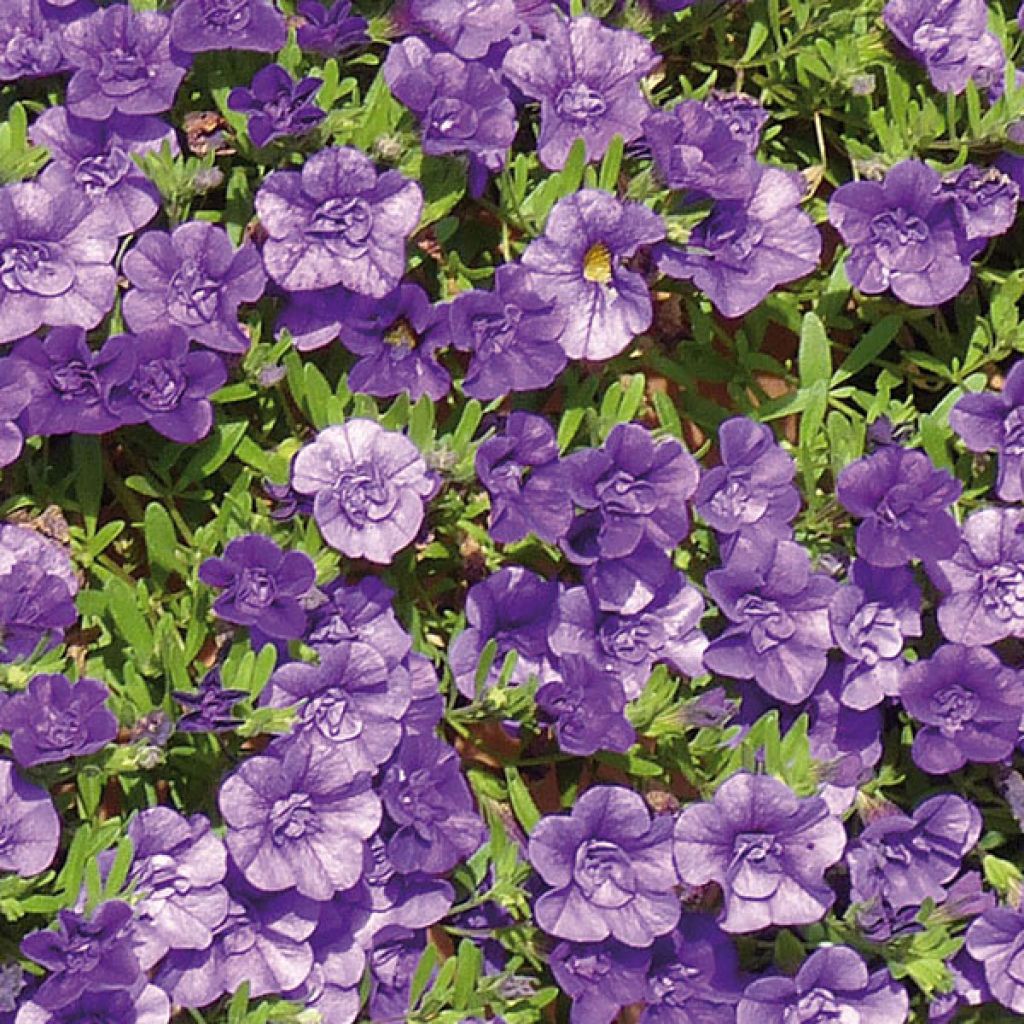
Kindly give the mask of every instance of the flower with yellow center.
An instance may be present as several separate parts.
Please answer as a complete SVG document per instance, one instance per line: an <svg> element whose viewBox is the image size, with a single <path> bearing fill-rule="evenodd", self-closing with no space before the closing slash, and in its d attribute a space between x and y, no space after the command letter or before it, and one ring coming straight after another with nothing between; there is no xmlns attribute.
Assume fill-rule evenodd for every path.
<svg viewBox="0 0 1024 1024"><path fill-rule="evenodd" d="M607 285L612 279L612 259L611 254L606 244L602 242L595 242L586 252L583 262L583 276L588 281Z"/></svg>
<svg viewBox="0 0 1024 1024"><path fill-rule="evenodd" d="M403 317L390 330L385 333L384 339L387 344L398 348L404 348L411 351L417 347L419 339L413 327Z"/></svg>

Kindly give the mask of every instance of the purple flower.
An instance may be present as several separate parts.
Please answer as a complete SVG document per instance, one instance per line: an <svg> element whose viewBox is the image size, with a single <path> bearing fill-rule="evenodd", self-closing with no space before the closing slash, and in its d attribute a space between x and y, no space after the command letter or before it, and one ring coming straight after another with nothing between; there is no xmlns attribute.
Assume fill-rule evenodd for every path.
<svg viewBox="0 0 1024 1024"><path fill-rule="evenodd" d="M423 200L420 186L392 170L379 175L368 157L352 147L335 147L319 151L305 162L301 171L275 171L266 178L255 198L256 211L270 237L263 250L264 265L272 278L288 291L317 290L340 284L361 294L382 298L396 287L405 269L405 242L419 221Z"/></svg>
<svg viewBox="0 0 1024 1024"><path fill-rule="evenodd" d="M452 333L455 346L473 354L463 382L463 390L467 395L486 401L517 391L532 391L550 386L565 367L567 359L560 340L566 328L566 316L554 299L541 297L536 290L531 274L518 264L503 264L495 272L493 292L473 290L459 294L451 305Z"/></svg>
<svg viewBox="0 0 1024 1024"><path fill-rule="evenodd" d="M21 425L26 433L45 436L74 433L85 434L101 434L116 428L122 422L110 407L110 395L114 387L127 381L134 370L135 358L130 339L123 335L109 338L100 350L94 351L88 346L85 331L79 328L65 327L52 329L44 340L31 336L16 344L6 365L24 375L32 382L33 400L21 415Z"/></svg>
<svg viewBox="0 0 1024 1024"><path fill-rule="evenodd" d="M951 411L949 417L950 426L959 434L969 451L982 452L995 450L998 454L998 474L996 490L1000 500L1011 502L1024 501L1024 361L1014 365L1006 376L1001 393L995 394L987 392L963 395Z"/></svg>
<svg viewBox="0 0 1024 1024"><path fill-rule="evenodd" d="M673 889L678 880L672 861L671 818L657 816L653 821L642 797L622 786L593 786L577 799L570 814L545 817L536 826L529 840L529 860L550 888L538 897L533 910L540 928L554 936L576 942L600 942L610 937L632 947L648 947L657 936L669 933L679 921L680 905Z"/></svg>
<svg viewBox="0 0 1024 1024"><path fill-rule="evenodd" d="M237 87L230 92L227 100L229 109L248 115L248 133L254 145L261 148L274 139L308 134L322 122L326 115L312 100L323 83L321 79L314 77L305 77L296 83L286 70L278 64L270 64L260 69L253 77L249 88Z"/></svg>
<svg viewBox="0 0 1024 1024"><path fill-rule="evenodd" d="M152 231L143 234L125 256L123 270L133 287L126 293L123 304L124 316L130 329L136 332L172 324L182 328L190 339L216 350L234 353L246 352L250 340L238 327L238 308L241 303L257 301L263 293L266 279L259 253L253 245L246 244L235 250L224 228L209 223L194 221L182 225L170 233Z"/></svg>
<svg viewBox="0 0 1024 1024"><path fill-rule="evenodd" d="M352 888L360 879L365 842L381 823L381 804L369 788L368 777L353 782L347 775L339 775L330 762L316 760L306 746L293 745L280 757L260 755L246 759L221 785L217 803L227 824L226 843L232 857L250 884L269 893L296 887L300 894L319 901L329 900L334 892Z"/></svg>
<svg viewBox="0 0 1024 1024"><path fill-rule="evenodd" d="M427 935L424 929L414 931L396 926L388 926L383 928L372 937L368 958L372 987L368 1010L372 1020L389 1021L404 1020L408 1014L412 981L418 964L426 947Z"/></svg>
<svg viewBox="0 0 1024 1024"><path fill-rule="evenodd" d="M200 681L198 692L174 691L173 698L187 710L176 723L177 730L183 732L225 732L234 730L242 722L232 715L233 706L249 696L248 691L237 689L225 689L222 685L219 668L213 668Z"/></svg>
<svg viewBox="0 0 1024 1024"><path fill-rule="evenodd" d="M493 172L501 170L518 128L515 108L499 75L478 61L465 61L450 53L436 52L419 38L411 37L391 47L383 67L384 77L393 95L415 113L420 120L423 152L432 156L466 152L485 169Z"/></svg>
<svg viewBox="0 0 1024 1024"><path fill-rule="evenodd" d="M633 948L610 939L595 943L559 942L550 954L549 965L558 986L572 999L571 1024L611 1024L621 1008L644 999L646 975L650 960L650 950Z"/></svg>
<svg viewBox="0 0 1024 1024"><path fill-rule="evenodd" d="M653 316L650 290L641 274L628 270L623 262L634 255L640 246L657 242L664 237L665 228L661 217L639 203L624 203L608 193L586 188L559 200L548 217L544 235L530 243L522 257L522 264L530 271L537 294L553 303L553 313L565 318L566 326L559 340L568 357L604 361L623 351L636 336L649 328Z"/></svg>
<svg viewBox="0 0 1024 1024"><path fill-rule="evenodd" d="M713 881L721 885L726 903L721 928L732 933L752 932L771 926L810 924L823 918L836 896L823 879L824 871L840 859L846 844L846 833L840 820L831 814L821 797L798 798L786 785L773 777L739 772L720 784L711 802L687 805L681 812L675 825L675 862L682 882L698 886Z"/></svg>
<svg viewBox="0 0 1024 1024"><path fill-rule="evenodd" d="M39 0L12 0L5 8L5 16L0 25L0 82L53 75L66 69L67 62L59 46L63 27L41 4Z"/></svg>
<svg viewBox="0 0 1024 1024"><path fill-rule="evenodd" d="M486 828L473 807L470 791L461 773L459 756L453 748L430 735L415 735L404 739L380 782L379 792L388 816L397 827L388 842L387 855L395 869L402 873L420 872L437 875L446 872L475 853L486 839Z"/></svg>
<svg viewBox="0 0 1024 1024"><path fill-rule="evenodd" d="M976 252L981 252L990 238L1003 234L1010 229L1016 219L1020 190L1012 178L995 167L984 167L968 164L960 170L944 176L941 187L953 200L958 219L965 236L974 245Z"/></svg>
<svg viewBox="0 0 1024 1024"><path fill-rule="evenodd" d="M96 1021L112 1024L166 1024L170 1015L170 1006L167 994L159 988L140 979L132 988L108 992L86 992L73 1003L58 1009L43 1007L35 996L28 998L22 1005L17 1017L18 1024L92 1024Z"/></svg>
<svg viewBox="0 0 1024 1024"><path fill-rule="evenodd" d="M722 199L715 202L708 217L695 227L683 247L665 243L654 250L658 270L669 277L692 281L725 317L740 317L755 308L775 287L797 280L817 268L821 252L821 235L808 215L798 208L807 186L799 173L765 165L748 200Z"/></svg>
<svg viewBox="0 0 1024 1024"><path fill-rule="evenodd" d="M580 451L566 458L573 501L585 511L586 529L568 539L563 545L570 559L587 565L598 559L618 559L631 555L644 541L663 549L672 549L688 535L690 524L687 503L696 490L700 470L693 457L679 441L667 437L657 441L647 429L636 423L621 423L613 428L601 449Z"/></svg>
<svg viewBox="0 0 1024 1024"><path fill-rule="evenodd" d="M633 744L637 735L625 716L626 695L618 675L579 655L567 655L558 662L558 678L546 682L536 693L537 708L553 722L559 746L562 751L583 756L594 754L599 750L626 752Z"/></svg>
<svg viewBox="0 0 1024 1024"><path fill-rule="evenodd" d="M846 183L835 190L829 202L829 218L849 247L845 268L850 282L864 294L878 294L890 289L899 300L915 306L937 306L959 293L969 280L972 247L968 245L957 216L957 206L942 188L940 174L918 160L905 160L890 169L882 182L862 181Z"/></svg>
<svg viewBox="0 0 1024 1024"><path fill-rule="evenodd" d="M52 194L60 196L70 191L82 194L91 205L98 233L132 234L149 222L160 209L161 197L155 186L141 171L132 159L132 155L156 152L165 142L176 152L177 143L172 129L164 121L149 117L132 118L115 115L104 121L93 121L75 117L65 107L50 107L38 117L29 130L32 142L48 149L54 161L44 170L40 180Z"/></svg>
<svg viewBox="0 0 1024 1024"><path fill-rule="evenodd" d="M703 656L708 640L698 628L705 604L697 589L688 583L682 573L674 572L645 609L633 614L602 610L584 587L566 589L558 599L557 610L550 626L549 643L552 651L561 658L574 654L583 655L621 679L626 698L632 700L640 696L655 665L663 662L680 674L692 677L704 674Z"/></svg>
<svg viewBox="0 0 1024 1024"><path fill-rule="evenodd" d="M789 1024L790 1020L811 1024L828 1024L844 1019L869 1021L873 1024L901 1024L908 1019L909 997L905 988L894 981L887 970L882 969L870 974L861 956L848 946L831 946L817 949L807 958L794 978L775 976L758 978L748 985L737 1008L737 1024Z"/></svg>
<svg viewBox="0 0 1024 1024"><path fill-rule="evenodd" d="M366 644L375 649L391 669L402 662L410 652L411 638L398 621L392 608L393 591L374 576L366 576L353 586L336 579L321 589L323 602L312 609L310 615L310 625L305 638L306 643L316 648L354 642Z"/></svg>
<svg viewBox="0 0 1024 1024"><path fill-rule="evenodd" d="M32 379L20 374L10 374L10 368L17 368L17 364L8 362L9 356L0 360L0 467L12 464L18 459L23 448L24 438L19 419L20 415L33 399Z"/></svg>
<svg viewBox="0 0 1024 1024"><path fill-rule="evenodd" d="M789 540L757 542L740 536L724 568L707 573L706 584L713 599L733 625L712 640L703 658L707 669L740 679L754 678L760 687L776 699L793 704L806 699L822 676L833 640L829 619L829 606L838 584L822 574L811 572L809 554L798 544Z"/></svg>
<svg viewBox="0 0 1024 1024"><path fill-rule="evenodd" d="M26 781L19 774L10 760L0 758L0 871L13 872L27 878L40 873L50 866L57 852L60 833L60 821L49 794L45 790Z"/></svg>
<svg viewBox="0 0 1024 1024"><path fill-rule="evenodd" d="M110 389L109 408L125 424L146 423L163 436L182 444L194 444L207 436L212 428L214 418L209 396L226 382L227 371L218 353L190 351L186 333L177 325L148 329L130 337L135 359L132 376Z"/></svg>
<svg viewBox="0 0 1024 1024"><path fill-rule="evenodd" d="M721 424L718 435L721 465L703 472L694 497L694 503L701 517L720 534L733 535L744 531L757 530L782 539L790 535L789 523L800 509L800 495L793 483L796 468L792 457L777 444L770 428L744 417L732 417Z"/></svg>
<svg viewBox="0 0 1024 1024"><path fill-rule="evenodd" d="M45 1010L56 1010L71 1005L83 995L132 988L141 978L140 966L132 947L131 927L132 907L123 901L108 901L100 904L88 916L69 910L58 910L58 930L33 931L21 941L21 951L25 956L46 968L49 973L32 1000Z"/></svg>
<svg viewBox="0 0 1024 1024"><path fill-rule="evenodd" d="M105 704L110 694L106 686L96 679L84 678L73 684L64 675L33 675L25 690L13 694L0 708L0 730L10 733L12 754L20 766L27 767L95 753L114 739L117 732L117 720Z"/></svg>
<svg viewBox="0 0 1024 1024"><path fill-rule="evenodd" d="M837 498L852 515L863 520L857 531L857 553L868 562L877 567L898 567L915 558L929 561L949 558L957 548L960 530L947 508L960 497L963 486L946 471L937 469L924 451L889 445L846 466L839 475L837 482Z"/></svg>
<svg viewBox="0 0 1024 1024"><path fill-rule="evenodd" d="M653 112L644 123L644 135L651 148L654 162L666 184L673 190L686 192L688 201L706 198L745 200L752 195L762 173L745 138L734 133L726 117L719 115L717 107L694 100L684 100L670 110Z"/></svg>
<svg viewBox="0 0 1024 1024"><path fill-rule="evenodd" d="M706 108L717 118L727 123L733 136L743 142L751 154L755 154L761 142L761 132L769 117L767 112L759 101L746 93L717 90L712 90L704 101Z"/></svg>
<svg viewBox="0 0 1024 1024"><path fill-rule="evenodd" d="M399 12L400 21L407 22L409 29L429 34L461 58L476 60L485 56L493 44L505 41L518 27L519 19L514 0L475 0L470 5L458 0L404 0Z"/></svg>
<svg viewBox="0 0 1024 1024"><path fill-rule="evenodd" d="M296 454L292 467L292 486L301 494L313 496L313 515L327 543L351 558L363 558L385 565L415 538L424 517L424 504L436 487L416 446L405 435L386 430L371 420L351 419L341 425L328 427Z"/></svg>
<svg viewBox="0 0 1024 1024"><path fill-rule="evenodd" d="M134 116L156 114L170 109L187 67L186 60L171 48L171 22L167 16L154 11L135 11L127 4L116 4L74 22L64 29L60 44L66 59L76 69L67 87L66 104L70 114L92 120L105 120L115 113Z"/></svg>
<svg viewBox="0 0 1024 1024"><path fill-rule="evenodd" d="M537 148L542 163L551 170L563 168L575 139L583 138L588 162L601 159L616 134L628 143L639 137L651 108L640 87L640 80L657 66L659 58L648 41L636 33L609 28L592 16L553 21L545 39L521 43L510 48L501 68L506 77L526 95L541 101L541 130Z"/></svg>
<svg viewBox="0 0 1024 1024"><path fill-rule="evenodd" d="M963 857L976 845L981 833L982 819L976 808L958 795L947 793L923 801L915 809L912 817L898 811L879 817L871 822L851 845L846 856L851 875L853 901L862 902L879 899L895 910L907 907L919 908L927 898L938 904L944 902L947 895L945 886L959 874Z"/></svg>
<svg viewBox="0 0 1024 1024"><path fill-rule="evenodd" d="M1016 744L1024 708L1024 675L1004 666L996 655L986 648L950 644L939 648L930 659L918 661L906 669L901 683L899 696L908 714L923 725L914 738L912 757L918 767L931 774L944 775L961 768L967 763L993 763L1009 758Z"/></svg>
<svg viewBox="0 0 1024 1024"><path fill-rule="evenodd" d="M111 263L117 248L116 233L100 229L92 217L91 203L83 196L68 192L58 195L39 182L27 182L0 188L0 343L25 337L44 325L95 328L114 304L116 273Z"/></svg>
<svg viewBox="0 0 1024 1024"><path fill-rule="evenodd" d="M309 747L316 762L328 760L340 777L351 778L362 772L372 773L390 757L402 737L401 720L411 701L411 684L407 673L392 670L375 648L366 643L352 642L320 647L319 665L292 662L277 668L261 695L260 704L273 707L297 706L298 714L290 736L275 741L276 745L299 743Z"/></svg>
<svg viewBox="0 0 1024 1024"><path fill-rule="evenodd" d="M456 685L462 694L471 699L475 696L475 681L482 652L492 638L496 643L496 655L482 684L485 691L497 684L506 656L513 650L516 654L516 662L509 680L510 685L521 685L534 675L542 682L556 676L547 639L548 630L559 592L559 583L547 580L520 566L507 566L471 587L466 599L467 628L452 641L447 656Z"/></svg>
<svg viewBox="0 0 1024 1024"><path fill-rule="evenodd" d="M426 394L436 402L447 394L451 385L450 374L437 360L437 352L451 345L452 338L450 306L431 302L426 292L417 284L403 284L383 299L372 299L357 295L349 295L340 329L343 345L360 357L348 374L348 386L354 391L380 396L391 396L406 392L414 402Z"/></svg>
<svg viewBox="0 0 1024 1024"><path fill-rule="evenodd" d="M350 0L333 0L326 9L319 0L301 0L297 5L297 12L304 22L297 30L297 41L302 50L330 56L337 56L349 49L369 43L365 18L352 14Z"/></svg>
<svg viewBox="0 0 1024 1024"><path fill-rule="evenodd" d="M281 49L286 44L287 36L285 21L271 0L182 0L174 7L171 32L172 41L177 48L187 53L193 53L212 50L248 50L271 52Z"/></svg>
<svg viewBox="0 0 1024 1024"><path fill-rule="evenodd" d="M984 966L984 975L992 994L1000 1004L1017 1013L1024 1013L1024 910L999 907L987 911L973 922L967 931L966 948L970 955Z"/></svg>
<svg viewBox="0 0 1024 1024"><path fill-rule="evenodd" d="M229 541L222 558L207 558L200 567L199 578L209 586L223 590L214 603L213 612L226 621L256 629L273 638L284 639L302 636L306 626L306 616L301 600L315 583L315 568L309 556L300 551L284 551L270 538L255 533Z"/></svg>

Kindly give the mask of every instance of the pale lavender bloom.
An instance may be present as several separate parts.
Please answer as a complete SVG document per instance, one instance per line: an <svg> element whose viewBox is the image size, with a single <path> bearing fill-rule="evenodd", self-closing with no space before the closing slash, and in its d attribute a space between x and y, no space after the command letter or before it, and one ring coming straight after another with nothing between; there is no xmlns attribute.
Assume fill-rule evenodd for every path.
<svg viewBox="0 0 1024 1024"><path fill-rule="evenodd" d="M271 52L281 49L287 41L286 22L271 0L179 0L173 11L171 32L174 45L183 52L192 53L213 50L249 50Z"/></svg>
<svg viewBox="0 0 1024 1024"><path fill-rule="evenodd" d="M1024 911L1007 907L997 907L989 910L973 922L967 931L966 948L970 955L983 965L985 978L995 999L1003 1006L1018 1013L1024 1013Z"/></svg>
<svg viewBox="0 0 1024 1024"><path fill-rule="evenodd" d="M57 852L60 834L60 820L47 791L24 780L19 774L10 760L0 758L0 837L4 838L0 846L0 872L13 872L26 878L39 874L51 865Z"/></svg>
<svg viewBox="0 0 1024 1024"><path fill-rule="evenodd" d="M633 948L609 939L599 943L558 943L550 954L549 965L557 985L573 1000L569 1024L610 1024L623 1007L644 1000L646 974L650 961L650 950Z"/></svg>
<svg viewBox="0 0 1024 1024"><path fill-rule="evenodd" d="M96 1021L112 1024L168 1024L171 1008L167 994L158 987L140 979L133 987L112 991L86 992L72 1004L58 1009L47 1008L39 1003L38 997L34 995L26 999L15 1018L16 1024L92 1024Z"/></svg>
<svg viewBox="0 0 1024 1024"><path fill-rule="evenodd" d="M463 59L476 60L485 56L493 45L505 41L518 27L519 19L514 0L403 0L396 15L404 28L429 35Z"/></svg>
<svg viewBox="0 0 1024 1024"><path fill-rule="evenodd" d="M21 426L18 421L20 415L30 403L33 397L32 382L21 375L9 372L17 364L7 363L5 358L0 364L0 468L16 461L21 453L23 446L24 438Z"/></svg>
<svg viewBox="0 0 1024 1024"><path fill-rule="evenodd" d="M982 167L972 164L968 164L960 170L944 176L941 187L953 200L959 222L968 241L973 242L978 253L984 248L990 238L1003 234L1010 229L1016 219L1020 190L1014 180L996 167Z"/></svg>
<svg viewBox="0 0 1024 1024"><path fill-rule="evenodd" d="M39 0L9 0L4 11L5 16L0 25L0 82L47 76L67 70L67 62L60 48L60 38L63 26Z"/></svg>

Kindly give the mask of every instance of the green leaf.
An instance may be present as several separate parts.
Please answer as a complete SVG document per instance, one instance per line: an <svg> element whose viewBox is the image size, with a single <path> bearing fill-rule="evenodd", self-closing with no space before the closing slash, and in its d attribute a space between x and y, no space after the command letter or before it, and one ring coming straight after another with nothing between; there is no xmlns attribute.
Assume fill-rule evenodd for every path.
<svg viewBox="0 0 1024 1024"><path fill-rule="evenodd" d="M95 532L103 493L103 465L99 437L76 434L71 437L72 457L76 471L74 481L75 494L84 520L87 534L91 535Z"/></svg>
<svg viewBox="0 0 1024 1024"><path fill-rule="evenodd" d="M410 988L409 1009L415 1009L426 990L439 959L438 949L432 944L428 943L419 960L411 982Z"/></svg>
<svg viewBox="0 0 1024 1024"><path fill-rule="evenodd" d="M832 384L836 386L854 376L873 362L889 345L895 338L904 323L901 317L891 314L884 317L866 333L845 358L833 377Z"/></svg>
<svg viewBox="0 0 1024 1024"><path fill-rule="evenodd" d="M112 579L108 585L109 608L117 627L125 641L134 648L141 662L146 663L151 659L153 651L153 635L146 619L139 608L149 601L144 585L140 582L134 590L120 579Z"/></svg>
<svg viewBox="0 0 1024 1024"><path fill-rule="evenodd" d="M832 374L830 343L823 323L816 313L808 312L804 317L801 330L799 350L799 375L801 388L809 388L819 383L828 384Z"/></svg>
<svg viewBox="0 0 1024 1024"><path fill-rule="evenodd" d="M179 568L176 557L177 538L172 520L166 509L158 503L152 502L146 506L143 526L148 558L151 569L160 569L166 574L174 572Z"/></svg>
<svg viewBox="0 0 1024 1024"><path fill-rule="evenodd" d="M601 164L598 180L598 188L610 192L616 192L624 151L624 140L620 134L616 134L609 145Z"/></svg>
<svg viewBox="0 0 1024 1024"><path fill-rule="evenodd" d="M211 475L230 458L249 428L249 422L243 421L216 425L210 436L197 448L178 479L176 488L179 493L195 483Z"/></svg>
<svg viewBox="0 0 1024 1024"><path fill-rule="evenodd" d="M529 834L540 820L541 815L518 770L514 765L507 765L505 769L506 782L508 787L509 799L515 816L526 833Z"/></svg>

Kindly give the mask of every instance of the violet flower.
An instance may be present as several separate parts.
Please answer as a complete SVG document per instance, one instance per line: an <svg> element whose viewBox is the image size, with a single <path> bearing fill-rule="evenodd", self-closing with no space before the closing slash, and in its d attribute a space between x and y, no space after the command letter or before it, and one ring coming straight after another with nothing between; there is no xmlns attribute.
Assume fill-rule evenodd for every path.
<svg viewBox="0 0 1024 1024"><path fill-rule="evenodd" d="M966 932L966 948L969 954L983 965L985 979L995 999L1003 1006L1017 1013L1024 1013L1024 979L1022 979L1021 964L1024 959L1024 911L1007 907L998 907L987 911L973 922Z"/></svg>
<svg viewBox="0 0 1024 1024"><path fill-rule="evenodd" d="M16 368L18 364L8 362L9 356L0 360L0 468L14 463L23 451L24 437L19 417L33 399L32 379L18 373L10 374L10 368Z"/></svg>
<svg viewBox="0 0 1024 1024"><path fill-rule="evenodd" d="M312 101L323 82L319 78L307 76L296 82L283 67L275 63L263 67L254 75L248 88L236 87L229 94L227 104L231 110L248 115L248 133L254 145L261 148L277 138L307 135L325 119L326 113Z"/></svg>
<svg viewBox="0 0 1024 1024"><path fill-rule="evenodd" d="M41 1006L35 994L24 1001L17 1015L18 1024L90 1024L98 1020L115 1024L166 1024L170 1016L171 1008L167 994L158 987L141 980L131 988L114 991L86 992L72 1004L56 1009Z"/></svg>
<svg viewBox="0 0 1024 1024"><path fill-rule="evenodd" d="M952 199L959 222L967 240L973 244L976 251L980 253L991 238L1009 231L1016 219L1020 190L1012 178L995 167L984 167L968 164L961 169L944 176L941 187Z"/></svg>
<svg viewBox="0 0 1024 1024"><path fill-rule="evenodd" d="M331 56L339 56L347 50L367 44L369 40L367 34L367 23L365 19L352 13L352 6L349 0L331 0L326 8L319 0L299 0L296 9L298 15L304 20L297 30L297 41L301 50Z"/></svg>
<svg viewBox="0 0 1024 1024"><path fill-rule="evenodd" d="M711 90L704 102L705 107L717 118L725 122L736 139L743 142L747 149L752 155L756 153L760 144L762 131L769 118L768 113L760 102L746 93L720 90Z"/></svg>
<svg viewBox="0 0 1024 1024"><path fill-rule="evenodd" d="M408 30L428 34L459 57L469 60L478 60L486 55L492 46L509 38L518 27L519 19L514 0L474 0L469 5L459 0L403 0L398 15L400 24Z"/></svg>
<svg viewBox="0 0 1024 1024"><path fill-rule="evenodd" d="M569 1024L611 1024L623 1007L641 1001L645 993L646 972L650 961L650 950L634 948L610 939L597 943L559 942L549 955L549 965L558 986L572 1001Z"/></svg>
<svg viewBox="0 0 1024 1024"><path fill-rule="evenodd" d="M180 0L173 10L171 37L175 46L188 54L213 50L249 50L275 53L284 46L287 40L285 20L271 0Z"/></svg>
<svg viewBox="0 0 1024 1024"><path fill-rule="evenodd" d="M176 722L176 729L181 732L208 732L215 733L232 731L242 723L231 714L234 706L249 696L248 691L239 689L227 689L222 686L219 668L215 667L205 674L196 692L173 691L174 700L188 710Z"/></svg>
<svg viewBox="0 0 1024 1024"><path fill-rule="evenodd" d="M68 63L60 47L60 39L64 28L38 0L12 0L5 8L5 16L0 25L0 82L17 82L22 79L49 76L66 70Z"/></svg>
<svg viewBox="0 0 1024 1024"><path fill-rule="evenodd" d="M60 820L48 792L22 778L10 760L0 757L0 834L5 838L0 848L0 871L15 873L25 878L40 874L52 864L58 849L60 833Z"/></svg>
<svg viewBox="0 0 1024 1024"><path fill-rule="evenodd" d="M319 589L324 601L310 610L309 628L304 639L307 644L315 648L358 642L374 648L390 669L402 662L410 652L412 640L396 618L392 606L394 592L376 576L367 576L350 586L339 578Z"/></svg>

